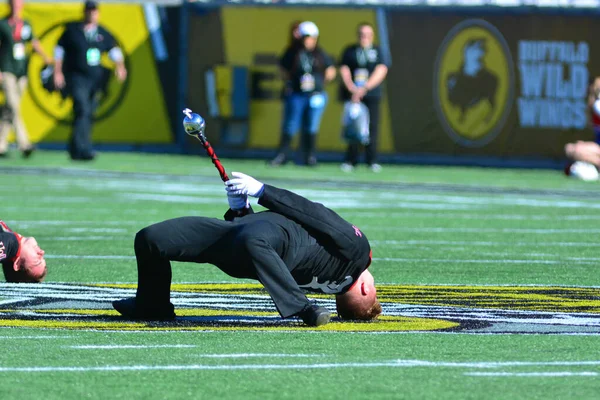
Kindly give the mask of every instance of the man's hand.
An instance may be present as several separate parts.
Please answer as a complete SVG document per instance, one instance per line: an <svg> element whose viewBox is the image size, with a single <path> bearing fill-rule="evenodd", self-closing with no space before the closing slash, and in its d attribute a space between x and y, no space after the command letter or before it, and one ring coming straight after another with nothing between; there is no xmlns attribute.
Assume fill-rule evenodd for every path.
<svg viewBox="0 0 600 400"><path fill-rule="evenodd" d="M352 101L355 102L360 102L366 94L367 92L366 88L362 87L358 87L352 94Z"/></svg>
<svg viewBox="0 0 600 400"><path fill-rule="evenodd" d="M264 184L249 176L239 172L232 172L233 179L231 179L225 182L226 188L228 195L247 195L253 197L259 197L261 196L264 188Z"/></svg>
<svg viewBox="0 0 600 400"><path fill-rule="evenodd" d="M54 84L56 88L60 89L64 88L65 84L65 79L63 73L55 70L54 75Z"/></svg>
<svg viewBox="0 0 600 400"><path fill-rule="evenodd" d="M117 78L120 82L124 82L127 76L127 71L125 66L123 65L125 64L117 64L116 68L115 69L115 74Z"/></svg>
<svg viewBox="0 0 600 400"><path fill-rule="evenodd" d="M249 204L248 197L247 195L238 195L232 194L229 192L227 192L227 196L230 209L236 211L249 208Z"/></svg>

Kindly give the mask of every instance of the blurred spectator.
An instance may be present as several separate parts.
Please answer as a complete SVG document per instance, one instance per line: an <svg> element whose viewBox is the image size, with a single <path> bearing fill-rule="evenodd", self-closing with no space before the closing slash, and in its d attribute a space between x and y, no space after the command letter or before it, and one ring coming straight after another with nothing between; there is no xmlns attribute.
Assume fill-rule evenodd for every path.
<svg viewBox="0 0 600 400"><path fill-rule="evenodd" d="M54 84L59 89L66 88L67 93L72 97L74 114L73 129L68 149L72 160L93 160L95 155L92 149L91 134L94 113L97 106L97 95L108 82L104 78L105 69L101 64L101 54L107 52L111 60L116 64L115 73L119 81L123 82L127 75L123 54L112 35L99 24L99 15L98 4L94 1L86 1L84 7L84 22L68 23L55 49L55 61Z"/></svg>
<svg viewBox="0 0 600 400"><path fill-rule="evenodd" d="M588 181L598 180L599 176L598 170L600 169L600 77L596 77L591 79L588 91L588 106L591 124L596 136L596 142L578 141L574 143L570 143L565 146L565 154L572 162L565 169L566 174L573 177Z"/></svg>
<svg viewBox="0 0 600 400"><path fill-rule="evenodd" d="M306 21L299 24L298 29L301 36L301 46L289 47L285 52L280 61L286 92L284 99L284 113L281 140L278 155L269 163L273 166L279 166L288 161L290 143L297 132L302 129L301 144L304 164L312 166L317 164L317 160L314 154L317 134L320 127L320 122L328 100L324 88L325 84L335 78L336 71L332 60L318 45L319 30L313 22Z"/></svg>
<svg viewBox="0 0 600 400"><path fill-rule="evenodd" d="M9 17L0 21L2 34L0 38L0 67L2 86L6 101L2 114L2 118L0 122L0 156L6 156L8 148L8 135L12 125L14 129L18 145L24 157L28 158L35 149L30 142L27 130L21 116L21 99L27 88L27 76L29 57L26 47L27 43L31 43L33 51L37 52L47 65L51 61L43 50L38 39L34 35L31 24L23 16L23 0L9 0L10 12Z"/></svg>
<svg viewBox="0 0 600 400"><path fill-rule="evenodd" d="M290 35L288 48L292 48L301 46L302 44L302 36L300 32L299 27L302 21L297 20L292 23L290 27Z"/></svg>
<svg viewBox="0 0 600 400"><path fill-rule="evenodd" d="M374 44L374 28L368 23L360 23L357 30L358 43L349 46L343 51L340 64L340 74L342 78L341 91L341 99L346 102L362 102L368 110L369 132L368 143L364 146L366 151L366 162L374 172L379 172L382 168L377 162L377 143L380 109L380 101L382 94L381 85L387 75L388 67L384 61L379 47ZM345 172L350 172L358 162L361 145L360 141L353 141L348 144L345 160L341 167ZM346 110L351 108L345 106Z"/></svg>
<svg viewBox="0 0 600 400"><path fill-rule="evenodd" d="M299 30L299 26L302 21L296 20L290 25L290 29L288 45L284 53L298 48L302 46L302 37ZM285 81L282 88L281 99L285 100L286 95L290 93L289 81Z"/></svg>

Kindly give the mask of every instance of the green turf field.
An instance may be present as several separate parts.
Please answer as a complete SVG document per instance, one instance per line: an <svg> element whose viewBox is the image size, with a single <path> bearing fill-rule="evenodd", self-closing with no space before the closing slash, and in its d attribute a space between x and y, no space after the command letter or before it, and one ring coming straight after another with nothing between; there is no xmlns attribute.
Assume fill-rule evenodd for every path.
<svg viewBox="0 0 600 400"><path fill-rule="evenodd" d="M386 166L379 175L365 169L346 175L334 164L308 169L292 166L272 170L259 161L223 160L225 167L298 192L332 208L362 229L371 241L374 258L372 267L385 314L375 323L333 322L317 329L309 329L294 321L281 321L264 291L255 282L234 280L210 265L174 264L172 294L179 320L169 324L122 321L110 307L111 300L133 295L137 278L132 239L138 230L151 223L182 215L222 216L228 206L223 186L207 158L130 154L102 154L95 163L71 163L63 152L38 152L29 160L0 160L1 218L19 233L35 236L47 253L49 273L44 285L0 284L0 399L160 398L343 399L373 398L474 399L595 399L600 391L600 362L599 185L567 179L557 171L510 170L439 167ZM318 295L319 301L334 312L333 298Z"/></svg>

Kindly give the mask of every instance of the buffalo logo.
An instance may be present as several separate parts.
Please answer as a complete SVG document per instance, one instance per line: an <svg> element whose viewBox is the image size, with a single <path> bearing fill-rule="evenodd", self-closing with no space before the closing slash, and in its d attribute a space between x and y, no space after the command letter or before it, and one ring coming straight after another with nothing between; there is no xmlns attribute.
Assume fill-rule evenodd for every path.
<svg viewBox="0 0 600 400"><path fill-rule="evenodd" d="M40 110L60 123L70 124L72 120L72 100L58 92L51 92L47 90L48 85L43 79L52 79L40 56L33 54L28 65L30 81L29 88L32 99ZM103 70L101 82L99 82L98 105L93 119L98 121L107 117L115 111L120 105L125 96L129 83L129 78L121 84L114 76L112 62L105 53L100 60ZM49 28L38 37L44 48L53 48L64 31L65 23L60 23ZM125 62L129 77L131 75L131 68L127 55L124 51ZM116 43L120 48L124 48L121 43Z"/></svg>
<svg viewBox="0 0 600 400"><path fill-rule="evenodd" d="M490 142L501 130L510 112L513 99L514 76L512 60L508 47L503 37L495 27L483 20L466 20L453 28L446 36L438 52L435 68L434 85L434 102L440 119L445 130L453 140L465 146L474 147L482 146Z"/></svg>

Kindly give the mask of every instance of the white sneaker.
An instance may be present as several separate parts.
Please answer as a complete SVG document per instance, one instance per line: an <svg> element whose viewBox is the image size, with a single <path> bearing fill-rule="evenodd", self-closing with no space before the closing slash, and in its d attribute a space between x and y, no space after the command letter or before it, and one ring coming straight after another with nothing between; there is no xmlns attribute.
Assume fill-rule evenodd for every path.
<svg viewBox="0 0 600 400"><path fill-rule="evenodd" d="M570 175L576 178L580 179L584 181L597 181L599 178L599 173L597 168L592 164L586 162L578 161L573 163L570 169Z"/></svg>
<svg viewBox="0 0 600 400"><path fill-rule="evenodd" d="M342 163L340 167L343 172L347 172L348 173L353 171L354 167L352 164L348 163Z"/></svg>
<svg viewBox="0 0 600 400"><path fill-rule="evenodd" d="M375 163L373 164L371 164L370 167L371 171L377 173L381 172L382 168L383 167L379 164Z"/></svg>

